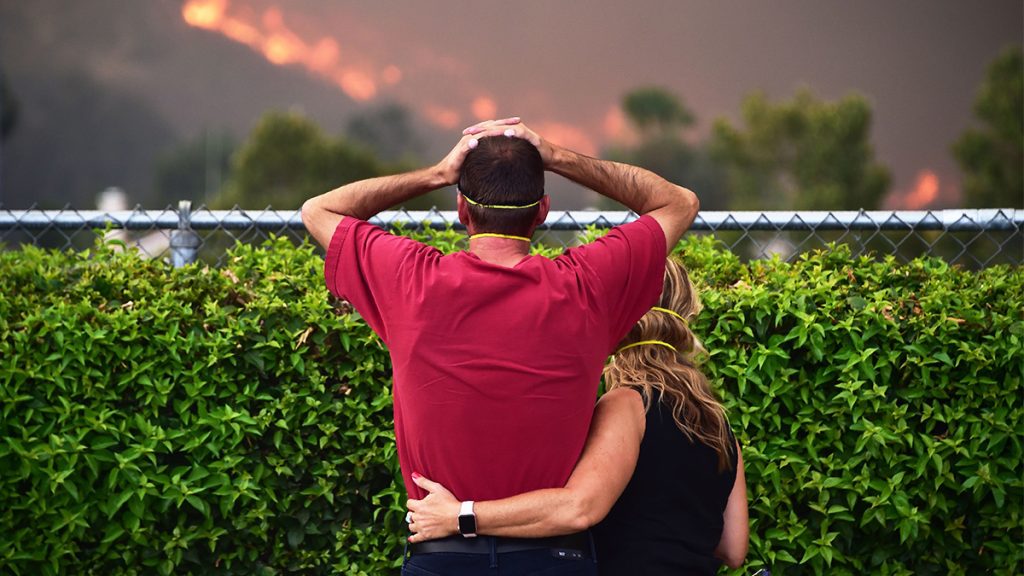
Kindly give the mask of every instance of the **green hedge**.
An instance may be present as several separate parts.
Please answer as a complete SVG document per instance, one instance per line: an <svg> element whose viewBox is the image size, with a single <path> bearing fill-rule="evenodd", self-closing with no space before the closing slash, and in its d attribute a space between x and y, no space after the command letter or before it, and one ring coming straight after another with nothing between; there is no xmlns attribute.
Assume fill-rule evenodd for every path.
<svg viewBox="0 0 1024 576"><path fill-rule="evenodd" d="M774 574L806 573L863 574L1019 574L1024 567L1024 480L1022 476L1024 419L1024 274L1020 268L995 267L976 272L962 271L936 259L916 260L906 265L851 257L845 248L803 257L792 265L771 261L741 265L733 255L691 249L689 264L703 281L705 310L693 329L704 337L711 356L709 374L723 386L732 421L744 446L751 511L751 566L768 565Z"/></svg>
<svg viewBox="0 0 1024 576"><path fill-rule="evenodd" d="M194 266L178 270L103 246L79 254L29 249L0 253L0 573L168 574L389 573L401 556L404 511L391 424L389 363L385 349L356 314L326 293L321 278L322 261L311 248L276 238L260 248L238 246L223 270ZM969 273L930 259L904 265L852 258L841 248L789 264L773 261L745 264L705 239L683 243L684 256L703 292L705 311L695 326L711 352L707 370L720 387L744 450L751 503L752 546L747 569L766 564L774 573L909 574L1019 573L1024 567L1024 482L1021 478L1024 374L1024 275L1019 268L998 267ZM459 247L461 235L448 231L424 235L446 251Z"/></svg>
<svg viewBox="0 0 1024 576"><path fill-rule="evenodd" d="M402 525L388 381L389 360L378 339L345 305L330 301L320 279L322 261L308 248L296 249L280 239L268 250L238 247L223 271L195 266L179 270L102 248L90 253L54 253L29 248L0 257L0 396L3 402L0 450L0 565L13 573L163 574L198 573L271 574L315 566L331 566L344 573L377 573L377 567L395 562L400 547L384 535L397 533Z"/></svg>

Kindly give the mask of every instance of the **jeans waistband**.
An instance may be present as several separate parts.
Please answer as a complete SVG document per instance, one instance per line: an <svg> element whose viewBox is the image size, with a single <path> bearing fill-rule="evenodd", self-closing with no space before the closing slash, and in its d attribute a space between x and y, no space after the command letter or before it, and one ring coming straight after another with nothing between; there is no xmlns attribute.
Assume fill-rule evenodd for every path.
<svg viewBox="0 0 1024 576"><path fill-rule="evenodd" d="M411 555L449 552L471 554L491 554L492 550L498 554L505 553L544 549L560 549L577 551L588 557L592 554L589 533L585 531L569 535L541 538L510 538L481 536L474 538L466 538L460 535L434 540L410 544L408 549Z"/></svg>

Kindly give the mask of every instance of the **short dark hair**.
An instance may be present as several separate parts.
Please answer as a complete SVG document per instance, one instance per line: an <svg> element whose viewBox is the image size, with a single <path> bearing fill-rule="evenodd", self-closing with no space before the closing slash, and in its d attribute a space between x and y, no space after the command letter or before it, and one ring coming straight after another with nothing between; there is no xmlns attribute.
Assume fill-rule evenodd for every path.
<svg viewBox="0 0 1024 576"><path fill-rule="evenodd" d="M462 195L479 204L524 206L537 201L544 195L544 166L539 151L528 141L515 137L497 136L480 139L477 147L469 152L462 165L458 184ZM470 217L477 231L503 234L528 235L540 206L518 209L488 208L471 204L468 207Z"/></svg>

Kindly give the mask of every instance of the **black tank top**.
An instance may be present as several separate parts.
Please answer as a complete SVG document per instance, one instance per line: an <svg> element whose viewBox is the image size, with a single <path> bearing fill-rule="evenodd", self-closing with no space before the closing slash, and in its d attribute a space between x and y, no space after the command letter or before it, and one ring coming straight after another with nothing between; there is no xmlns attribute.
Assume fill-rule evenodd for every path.
<svg viewBox="0 0 1024 576"><path fill-rule="evenodd" d="M721 562L712 555L723 530L723 514L735 480L736 453L730 452L732 467L719 474L717 452L700 442L691 442L676 426L670 409L656 397L646 415L646 426L635 471L625 490L606 518L594 530L599 571L602 576L687 575L714 575Z"/></svg>

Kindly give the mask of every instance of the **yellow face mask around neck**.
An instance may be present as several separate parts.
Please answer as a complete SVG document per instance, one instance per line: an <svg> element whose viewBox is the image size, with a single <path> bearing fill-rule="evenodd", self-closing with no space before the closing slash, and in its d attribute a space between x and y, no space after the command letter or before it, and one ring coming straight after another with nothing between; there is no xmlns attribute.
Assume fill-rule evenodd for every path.
<svg viewBox="0 0 1024 576"><path fill-rule="evenodd" d="M478 233L469 236L469 239L472 240L478 238L486 238L484 237L499 238L510 239L524 241L530 244L531 239L527 237L522 236L510 235L494 233Z"/></svg>

